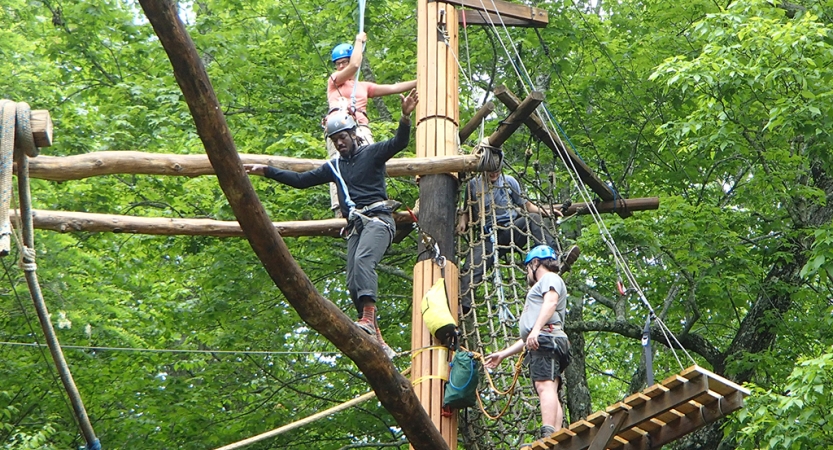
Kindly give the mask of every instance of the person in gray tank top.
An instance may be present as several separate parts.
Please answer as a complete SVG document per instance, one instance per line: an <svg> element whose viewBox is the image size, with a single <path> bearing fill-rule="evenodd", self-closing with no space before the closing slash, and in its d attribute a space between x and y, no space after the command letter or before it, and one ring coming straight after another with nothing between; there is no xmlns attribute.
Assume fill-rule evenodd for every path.
<svg viewBox="0 0 833 450"><path fill-rule="evenodd" d="M529 289L519 323L520 339L508 347L487 356L485 368L495 368L507 357L520 353L526 348L528 352L524 360L540 402L542 422L540 433L541 438L548 436L561 428L564 416L558 393L563 383L561 374L570 362L569 341L563 329L566 314L567 296L566 286L558 273L559 266L557 253L550 247L545 245L539 245L530 250L525 259Z"/></svg>

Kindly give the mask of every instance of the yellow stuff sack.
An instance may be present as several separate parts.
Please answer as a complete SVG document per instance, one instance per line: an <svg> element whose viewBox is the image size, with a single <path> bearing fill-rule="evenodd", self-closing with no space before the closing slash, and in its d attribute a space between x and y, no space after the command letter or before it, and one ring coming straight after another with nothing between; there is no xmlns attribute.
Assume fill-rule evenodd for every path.
<svg viewBox="0 0 833 450"><path fill-rule="evenodd" d="M423 297L421 307L421 311L425 325L434 336L443 343L447 344L451 343L456 335L457 324L450 311L447 298L444 279L440 277Z"/></svg>

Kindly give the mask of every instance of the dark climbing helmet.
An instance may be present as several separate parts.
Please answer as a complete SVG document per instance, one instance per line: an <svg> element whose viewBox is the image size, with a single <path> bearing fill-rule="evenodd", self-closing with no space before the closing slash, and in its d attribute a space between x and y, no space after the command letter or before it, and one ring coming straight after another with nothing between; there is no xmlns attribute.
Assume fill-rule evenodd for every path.
<svg viewBox="0 0 833 450"><path fill-rule="evenodd" d="M328 117L325 129L325 133L327 138L342 131L355 129L357 126L356 121L347 113L338 111L332 114Z"/></svg>
<svg viewBox="0 0 833 450"><path fill-rule="evenodd" d="M547 259L557 259L557 254L554 249L546 245L538 245L529 251L526 256L524 260L524 265L529 264L532 260L537 258L542 260Z"/></svg>
<svg viewBox="0 0 833 450"><path fill-rule="evenodd" d="M344 43L336 46L332 49L331 59L333 63L340 59L346 58L350 58L352 54L353 50L353 46L350 44Z"/></svg>

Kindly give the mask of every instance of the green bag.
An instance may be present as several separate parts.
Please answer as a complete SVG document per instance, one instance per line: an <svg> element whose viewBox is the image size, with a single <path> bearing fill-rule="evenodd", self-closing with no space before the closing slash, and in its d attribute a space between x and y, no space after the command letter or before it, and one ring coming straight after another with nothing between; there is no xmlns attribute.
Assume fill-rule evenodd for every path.
<svg viewBox="0 0 833 450"><path fill-rule="evenodd" d="M444 408L461 409L476 405L478 392L477 391L479 380L479 367L480 363L474 357L473 353L469 352L458 351L454 355L452 362L448 381L445 386L445 390L443 404Z"/></svg>

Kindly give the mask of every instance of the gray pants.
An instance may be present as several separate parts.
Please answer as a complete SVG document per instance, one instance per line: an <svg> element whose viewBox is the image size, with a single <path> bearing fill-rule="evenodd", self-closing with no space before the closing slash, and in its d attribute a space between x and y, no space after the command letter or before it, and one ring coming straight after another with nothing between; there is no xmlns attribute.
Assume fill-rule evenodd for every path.
<svg viewBox="0 0 833 450"><path fill-rule="evenodd" d="M524 252L530 237L535 245L546 244L553 248L557 248L554 238L543 225L542 219L539 214L531 213L528 217L520 216L516 218L511 226L499 229L495 234L498 247L498 257L502 257L509 252L510 246L514 246L516 251ZM493 244L489 236L481 236L485 241L483 246L478 241L472 246L471 253L462 266L460 284L461 304L466 312L470 308L473 302L474 291L469 290L472 284L478 284L482 281L484 272L493 268L495 256Z"/></svg>
<svg viewBox="0 0 833 450"><path fill-rule="evenodd" d="M347 243L347 285L352 300L359 314L363 311L361 297L368 297L374 301L378 298L378 277L376 271L376 267L393 240L395 225L391 214L380 214L376 217L356 219L352 224Z"/></svg>

